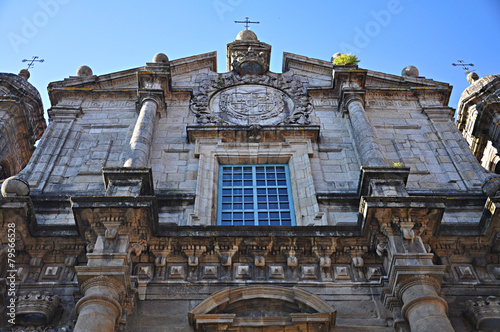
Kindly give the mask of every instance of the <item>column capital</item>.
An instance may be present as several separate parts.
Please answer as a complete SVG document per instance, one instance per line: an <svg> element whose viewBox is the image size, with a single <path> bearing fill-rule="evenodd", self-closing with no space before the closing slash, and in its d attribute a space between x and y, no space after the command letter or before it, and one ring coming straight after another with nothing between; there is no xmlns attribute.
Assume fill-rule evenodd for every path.
<svg viewBox="0 0 500 332"><path fill-rule="evenodd" d="M82 283L80 287L83 294L87 295L88 292L93 293L91 289L97 287L99 288L106 287L115 294L108 294L116 298L117 301L122 301L126 295L127 291L126 288L121 281L113 277L104 275L98 275L86 280Z"/></svg>
<svg viewBox="0 0 500 332"><path fill-rule="evenodd" d="M345 108L348 108L351 103L356 101L361 103L362 107L364 107L365 100L364 99L365 92L362 90L355 89L357 90L349 89L347 90L348 89L342 91L342 103Z"/></svg>
<svg viewBox="0 0 500 332"><path fill-rule="evenodd" d="M161 112L159 111L166 109L165 99L163 91L149 91L139 90L138 93L138 98L136 104L136 109L137 113L140 113L141 109L146 102L150 101L154 103L156 107L156 114L160 116Z"/></svg>

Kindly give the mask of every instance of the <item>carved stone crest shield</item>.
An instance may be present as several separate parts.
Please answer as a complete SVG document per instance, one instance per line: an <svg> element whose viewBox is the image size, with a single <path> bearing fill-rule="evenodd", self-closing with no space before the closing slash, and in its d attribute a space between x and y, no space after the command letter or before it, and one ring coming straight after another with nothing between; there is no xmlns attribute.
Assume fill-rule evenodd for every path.
<svg viewBox="0 0 500 332"><path fill-rule="evenodd" d="M231 123L239 125L250 125L254 124L263 125L275 125L280 123L290 115L290 110L293 110L293 102L290 97L282 91L273 87L258 85L241 85L225 89L214 95L210 102L210 107L213 113L217 114L221 118Z"/></svg>

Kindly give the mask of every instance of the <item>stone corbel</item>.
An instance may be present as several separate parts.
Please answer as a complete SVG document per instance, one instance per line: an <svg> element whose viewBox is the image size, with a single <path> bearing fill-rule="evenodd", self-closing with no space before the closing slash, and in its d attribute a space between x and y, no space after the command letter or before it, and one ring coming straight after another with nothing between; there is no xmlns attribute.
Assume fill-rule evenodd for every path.
<svg viewBox="0 0 500 332"><path fill-rule="evenodd" d="M412 243L416 235L415 236L415 232L413 229L415 225L411 218L394 218L391 223L399 227L402 237L409 242Z"/></svg>
<svg viewBox="0 0 500 332"><path fill-rule="evenodd" d="M165 277L166 262L168 257L173 251L173 247L169 244L165 245L155 245L149 247L149 251L155 256L155 269L154 278L156 279L163 280Z"/></svg>
<svg viewBox="0 0 500 332"><path fill-rule="evenodd" d="M355 281L362 281L366 280L364 272L364 262L363 255L368 252L368 246L351 246L349 247L344 247L344 252L349 253L351 257L351 264L354 277Z"/></svg>
<svg viewBox="0 0 500 332"><path fill-rule="evenodd" d="M312 251L319 259L319 265L321 273L321 277L323 281L332 281L331 268L331 255L337 251L337 238L330 238L331 242L324 241L322 244L320 241L316 241L315 245L312 247Z"/></svg>
<svg viewBox="0 0 500 332"><path fill-rule="evenodd" d="M290 270L290 280L296 281L299 280L298 265L298 260L297 253L302 251L302 248L299 248L296 244L296 238L291 238L289 245L283 246L280 247L280 251L287 259L287 265Z"/></svg>
<svg viewBox="0 0 500 332"><path fill-rule="evenodd" d="M256 268L256 280L265 280L265 275L266 257L272 248L273 244L273 240L269 239L261 238L257 243L247 244L247 251L254 259L254 264ZM266 243L260 243L264 241Z"/></svg>
<svg viewBox="0 0 500 332"><path fill-rule="evenodd" d="M236 252L238 252L238 245L223 245L215 244L214 249L218 256L220 260L221 264L223 268L221 280L226 281L231 280L231 274L230 270L232 265L232 258Z"/></svg>
<svg viewBox="0 0 500 332"><path fill-rule="evenodd" d="M42 245L32 247L27 250L28 253L31 257L29 264L29 273L26 281L33 282L37 281L42 269L44 263L43 258L48 251L52 249Z"/></svg>
<svg viewBox="0 0 500 332"><path fill-rule="evenodd" d="M196 245L184 245L181 249L188 259L188 266L189 268L187 280L190 281L194 281L198 280L196 271L199 265L200 257L204 255L207 250L206 246Z"/></svg>
<svg viewBox="0 0 500 332"><path fill-rule="evenodd" d="M117 243L118 231L120 227L124 221L124 217L118 217L114 218L101 218L100 222L105 227L104 236L105 239L104 244L104 250L109 250L114 251L114 246Z"/></svg>

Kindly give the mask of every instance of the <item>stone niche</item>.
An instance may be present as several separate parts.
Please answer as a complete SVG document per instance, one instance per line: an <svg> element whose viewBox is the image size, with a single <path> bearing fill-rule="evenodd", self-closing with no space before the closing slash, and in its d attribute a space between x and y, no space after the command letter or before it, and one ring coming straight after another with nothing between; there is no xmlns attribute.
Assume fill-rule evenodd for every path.
<svg viewBox="0 0 500 332"><path fill-rule="evenodd" d="M211 98L210 105L211 112L226 121L233 124L245 126L254 124L261 125L276 125L282 122L289 117L294 107L292 99L287 94L280 90L272 87L261 85L239 85L241 86L230 87L218 92Z"/></svg>

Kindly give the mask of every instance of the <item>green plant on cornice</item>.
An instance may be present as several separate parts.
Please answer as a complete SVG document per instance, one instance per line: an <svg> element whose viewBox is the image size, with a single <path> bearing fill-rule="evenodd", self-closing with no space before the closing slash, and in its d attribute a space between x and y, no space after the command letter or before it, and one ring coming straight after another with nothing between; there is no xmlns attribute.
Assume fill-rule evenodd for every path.
<svg viewBox="0 0 500 332"><path fill-rule="evenodd" d="M360 62L356 55L352 54L341 54L341 55L335 58L333 62L334 62L335 65L355 65Z"/></svg>

